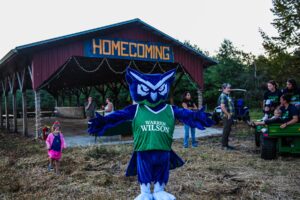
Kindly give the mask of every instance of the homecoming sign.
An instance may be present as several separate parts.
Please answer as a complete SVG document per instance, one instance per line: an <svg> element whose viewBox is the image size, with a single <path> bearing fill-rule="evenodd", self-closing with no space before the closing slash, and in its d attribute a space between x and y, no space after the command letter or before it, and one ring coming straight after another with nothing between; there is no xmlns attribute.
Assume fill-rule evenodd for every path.
<svg viewBox="0 0 300 200"><path fill-rule="evenodd" d="M101 58L105 57L109 58L126 59L130 59L150 61L174 62L174 58L173 53L171 46L159 43L153 43L130 41L119 40L105 39L92 39L84 43L84 55L88 57L101 57Z"/></svg>

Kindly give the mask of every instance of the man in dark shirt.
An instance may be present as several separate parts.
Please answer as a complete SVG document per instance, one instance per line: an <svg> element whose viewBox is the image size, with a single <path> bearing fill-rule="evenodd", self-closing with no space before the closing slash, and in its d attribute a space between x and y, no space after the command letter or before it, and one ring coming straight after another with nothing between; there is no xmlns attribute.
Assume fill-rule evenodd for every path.
<svg viewBox="0 0 300 200"><path fill-rule="evenodd" d="M280 109L282 111L282 115L281 118L284 123L279 127L284 128L290 125L294 124L298 122L298 114L299 114L297 109L294 105L290 104L291 99L292 98L288 95L285 94L280 97L281 106Z"/></svg>

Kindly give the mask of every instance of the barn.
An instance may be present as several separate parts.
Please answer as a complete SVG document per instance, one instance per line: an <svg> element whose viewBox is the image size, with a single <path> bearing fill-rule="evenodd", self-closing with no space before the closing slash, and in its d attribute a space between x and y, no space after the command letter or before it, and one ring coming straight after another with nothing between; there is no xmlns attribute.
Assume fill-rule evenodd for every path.
<svg viewBox="0 0 300 200"><path fill-rule="evenodd" d="M28 131L26 96L26 90L33 90L35 99L35 117L36 137L40 125L42 109L40 105L41 101L40 94L40 90L46 90L57 100L62 97L68 92L78 96L82 92L88 93L91 86L105 96L105 86L110 87L112 91L117 94L121 87L127 87L125 81L125 70L129 66L145 73L163 72L175 68L180 75L186 74L197 84L200 96L204 85L203 76L203 72L204 68L215 65L216 61L199 52L155 28L139 19L134 19L94 29L16 47L6 54L0 61L0 126L9 131L18 132L17 119L17 112L22 113L22 133L27 137ZM16 92L19 90L22 94L22 111L17 111ZM7 101L12 98L12 104ZM6 120L11 116L13 120ZM177 79L177 84L180 80L180 76ZM13 108L8 108L10 104Z"/></svg>

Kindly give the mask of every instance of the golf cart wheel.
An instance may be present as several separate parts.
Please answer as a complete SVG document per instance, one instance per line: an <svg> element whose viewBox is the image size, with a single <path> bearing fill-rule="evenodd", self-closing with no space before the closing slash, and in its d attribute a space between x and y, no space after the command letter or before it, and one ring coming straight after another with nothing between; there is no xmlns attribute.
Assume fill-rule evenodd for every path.
<svg viewBox="0 0 300 200"><path fill-rule="evenodd" d="M261 148L261 158L262 158L266 160L271 160L276 158L277 156L276 146L277 140L268 138L264 138L262 139Z"/></svg>
<svg viewBox="0 0 300 200"><path fill-rule="evenodd" d="M260 142L261 144L260 140L261 142L261 133L256 131L256 129L254 134L255 138L255 143L256 147L260 147Z"/></svg>

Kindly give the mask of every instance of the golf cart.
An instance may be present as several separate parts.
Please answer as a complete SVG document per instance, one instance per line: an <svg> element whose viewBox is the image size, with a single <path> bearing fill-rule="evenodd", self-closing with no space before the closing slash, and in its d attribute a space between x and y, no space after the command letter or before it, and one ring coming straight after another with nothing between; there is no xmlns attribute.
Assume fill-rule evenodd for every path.
<svg viewBox="0 0 300 200"><path fill-rule="evenodd" d="M261 158L268 160L277 158L278 153L300 154L300 123L296 123L285 128L280 128L280 124L270 124L267 126L258 126L256 127L255 138L256 145L261 147Z"/></svg>
<svg viewBox="0 0 300 200"><path fill-rule="evenodd" d="M245 100L244 102L246 92L248 92L244 89L232 89L230 90L233 94L234 91L236 97L239 97L237 98L232 98L234 102L235 112L233 117L236 122L237 120L247 122L245 121L250 121L249 108L248 106L245 106ZM215 108L212 114L212 118L216 123L217 124L222 120L221 117L221 108L219 100L218 101L218 106L216 107ZM242 97L243 95L243 99Z"/></svg>

